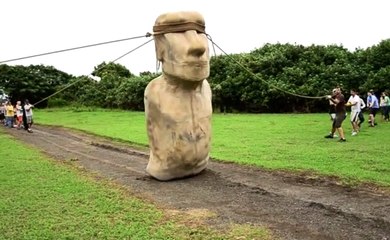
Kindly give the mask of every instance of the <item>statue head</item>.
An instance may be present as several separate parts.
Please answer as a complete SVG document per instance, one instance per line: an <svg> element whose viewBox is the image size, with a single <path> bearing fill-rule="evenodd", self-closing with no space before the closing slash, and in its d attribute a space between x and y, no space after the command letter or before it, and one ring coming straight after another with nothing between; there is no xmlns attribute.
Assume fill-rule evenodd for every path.
<svg viewBox="0 0 390 240"><path fill-rule="evenodd" d="M163 74L169 77L193 82L205 80L209 75L209 57L208 40L205 33L205 22L201 14L194 12L174 12L160 15L156 20L153 28L154 34L157 60L162 62L162 68Z"/></svg>

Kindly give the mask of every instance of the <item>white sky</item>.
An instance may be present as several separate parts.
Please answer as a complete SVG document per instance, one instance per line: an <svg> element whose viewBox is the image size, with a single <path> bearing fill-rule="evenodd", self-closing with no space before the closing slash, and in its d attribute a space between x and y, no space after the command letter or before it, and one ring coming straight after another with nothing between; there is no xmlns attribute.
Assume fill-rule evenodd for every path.
<svg viewBox="0 0 390 240"><path fill-rule="evenodd" d="M390 38L390 1L386 0L238 0L197 0L193 1L179 0L110 0L11 0L0 2L0 61L52 51L142 35L152 31L152 27L157 16L166 12L188 10L201 12L206 21L206 30L217 44L227 53L235 53L248 52L262 46L266 43L287 43L307 45L316 44L320 45L339 44L353 51L356 47L364 48L377 44L384 39ZM74 75L88 75L93 71L93 67L104 61L109 62L150 39L149 37L139 39L41 57L6 63L10 65L24 65L37 64L52 65L58 69ZM156 71L154 41L117 61L136 74L143 71Z"/></svg>

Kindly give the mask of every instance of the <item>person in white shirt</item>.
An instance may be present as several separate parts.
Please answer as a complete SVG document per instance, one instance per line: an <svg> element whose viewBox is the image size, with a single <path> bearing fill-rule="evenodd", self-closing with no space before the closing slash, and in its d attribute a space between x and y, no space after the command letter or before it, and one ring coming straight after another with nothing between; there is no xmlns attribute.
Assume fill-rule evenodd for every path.
<svg viewBox="0 0 390 240"><path fill-rule="evenodd" d="M26 98L24 108L27 121L28 128L27 131L31 133L32 133L32 129L31 129L33 122L33 113L32 109L34 106L33 104L32 106Z"/></svg>
<svg viewBox="0 0 390 240"><path fill-rule="evenodd" d="M352 90L350 91L351 95L346 105L347 106L351 106L351 112L350 119L352 126L353 130L352 132L352 136L356 136L359 131L359 124L358 126L359 121L359 117L358 117L361 110L361 100L359 96L357 94L356 90Z"/></svg>

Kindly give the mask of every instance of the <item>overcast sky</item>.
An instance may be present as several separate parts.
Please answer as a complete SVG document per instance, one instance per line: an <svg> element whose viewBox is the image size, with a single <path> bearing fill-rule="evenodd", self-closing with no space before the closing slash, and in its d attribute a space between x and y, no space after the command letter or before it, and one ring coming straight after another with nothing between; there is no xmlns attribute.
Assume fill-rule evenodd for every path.
<svg viewBox="0 0 390 240"><path fill-rule="evenodd" d="M307 46L313 44L321 45L338 44L352 50L356 48L365 48L377 44L382 40L390 38L389 26L390 22L390 1L386 0L243 0L198 0L194 1L178 0L105 0L12 0L0 2L0 21L1 25L0 46L0 61L41 53L131 37L140 36L152 31L152 27L157 16L163 13L173 11L199 11L206 19L206 30L220 47L228 53L248 52L262 46L266 43L284 43L301 44ZM93 71L93 67L104 61L109 62L150 39L148 37L134 40L19 61L6 63L10 65L24 65L37 64L52 65L58 69L74 75L88 75ZM154 41L118 61L135 74L144 71L155 71L156 67Z"/></svg>

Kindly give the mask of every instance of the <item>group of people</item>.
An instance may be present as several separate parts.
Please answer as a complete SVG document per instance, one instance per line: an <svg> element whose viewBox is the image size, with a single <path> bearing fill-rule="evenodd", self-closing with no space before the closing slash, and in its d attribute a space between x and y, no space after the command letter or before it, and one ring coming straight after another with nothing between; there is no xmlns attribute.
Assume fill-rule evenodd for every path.
<svg viewBox="0 0 390 240"><path fill-rule="evenodd" d="M370 90L367 94L367 99L366 103L359 96L356 90L351 90L350 92L351 96L346 103L345 98L342 93L340 88L336 88L332 90L332 95L328 95L327 98L329 101L330 111L329 111L332 121L332 129L328 136L327 134L324 138L332 138L337 137L335 134L337 130L340 138L338 142L346 142L345 134L342 127L342 124L346 117L347 116L346 107L351 107L351 112L350 119L352 126L352 136L356 136L360 132L361 125L364 121L363 109L366 107L369 109L369 118L368 122L370 127L375 127L377 124L375 120L376 115L380 108L382 109L382 116L385 121L389 121L390 99L386 92L381 93L380 103L373 90Z"/></svg>
<svg viewBox="0 0 390 240"><path fill-rule="evenodd" d="M26 100L23 105L21 101L16 101L16 105L12 105L11 101L8 100L0 105L0 123L7 127L20 129L24 128L27 132L33 133L31 128L33 123L33 112L32 108L35 107Z"/></svg>

